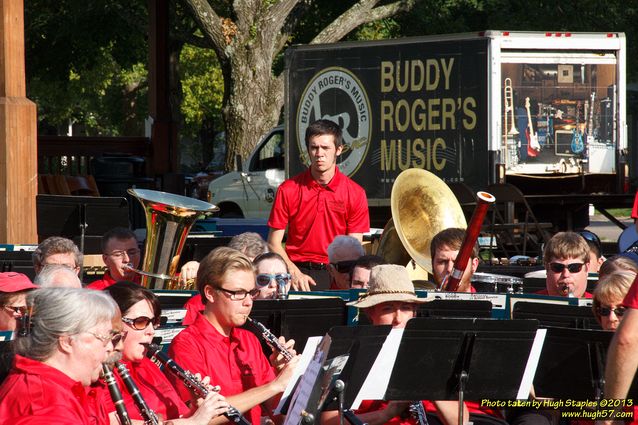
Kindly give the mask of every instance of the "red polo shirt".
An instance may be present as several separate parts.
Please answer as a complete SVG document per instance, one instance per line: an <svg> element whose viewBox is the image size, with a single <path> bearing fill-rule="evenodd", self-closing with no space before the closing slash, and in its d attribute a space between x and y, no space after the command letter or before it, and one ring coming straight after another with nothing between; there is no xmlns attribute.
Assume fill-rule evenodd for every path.
<svg viewBox="0 0 638 425"><path fill-rule="evenodd" d="M196 294L188 300L184 305L186 312L184 319L182 321L182 326L188 326L195 322L196 318L203 312L205 307L202 301L201 294Z"/></svg>
<svg viewBox="0 0 638 425"><path fill-rule="evenodd" d="M118 282L112 278L109 272L106 272L103 277L103 279L97 280L87 285L87 289L99 290L103 290L112 285ZM131 281L140 284L141 280L137 273Z"/></svg>
<svg viewBox="0 0 638 425"><path fill-rule="evenodd" d="M337 168L334 176L328 185L322 186L313 179L310 169L286 181L279 187L268 222L269 227L279 230L288 228L286 251L291 261L307 261L321 263L328 263L327 247L337 235L369 232L370 225L367 201L364 189L343 174Z"/></svg>
<svg viewBox="0 0 638 425"><path fill-rule="evenodd" d="M144 400L150 409L165 420L172 419L176 419L183 415L187 415L191 411L180 398L177 392L162 371L150 360L145 358L138 362L121 362L127 367L133 380L137 385ZM143 419L136 405L118 373L114 372L120 388L125 406L131 419ZM107 390L101 393L101 402L107 412L115 412L116 410L107 388Z"/></svg>
<svg viewBox="0 0 638 425"><path fill-rule="evenodd" d="M221 395L228 397L268 383L275 378L275 374L262 350L261 344L255 335L249 331L239 328L233 328L230 338L220 334L208 321L205 316L200 314L192 325L179 333L173 340L169 349L169 355L178 364L185 369L211 378L211 385L221 385ZM260 425L261 409L259 405L251 409L245 416L255 425ZM169 376L170 380L175 384L183 401L191 399L190 393L181 382L177 381L175 377Z"/></svg>
<svg viewBox="0 0 638 425"><path fill-rule="evenodd" d="M88 413L90 408L86 390L80 382L74 380L64 373L39 361L16 355L12 370L0 388L0 425L16 424L21 418L26 423L75 424L91 424Z"/></svg>
<svg viewBox="0 0 638 425"><path fill-rule="evenodd" d="M632 284L630 288L623 301L622 305L628 308L638 309L638 284L636 283L638 280L638 276Z"/></svg>

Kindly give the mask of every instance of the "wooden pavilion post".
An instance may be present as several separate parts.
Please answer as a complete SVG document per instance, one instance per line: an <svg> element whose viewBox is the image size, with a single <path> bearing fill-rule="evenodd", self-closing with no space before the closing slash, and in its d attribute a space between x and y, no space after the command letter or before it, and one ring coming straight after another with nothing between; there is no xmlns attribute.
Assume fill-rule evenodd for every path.
<svg viewBox="0 0 638 425"><path fill-rule="evenodd" d="M26 98L25 75L24 22L24 7L23 0L0 0L0 11L1 15L0 26L0 243L37 243L36 208L37 180L37 117L36 105Z"/></svg>

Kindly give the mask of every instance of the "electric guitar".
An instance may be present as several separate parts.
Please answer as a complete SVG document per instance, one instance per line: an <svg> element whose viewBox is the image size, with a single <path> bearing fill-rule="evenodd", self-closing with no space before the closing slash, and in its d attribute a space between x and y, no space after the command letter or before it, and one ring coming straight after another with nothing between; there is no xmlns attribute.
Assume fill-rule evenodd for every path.
<svg viewBox="0 0 638 425"><path fill-rule="evenodd" d="M580 129L579 117L579 113L581 105L578 101L576 109L576 123L572 133L571 149L573 153L578 154L582 153L584 149L583 135Z"/></svg>
<svg viewBox="0 0 638 425"><path fill-rule="evenodd" d="M587 126L587 136L586 140L588 145L594 142L595 141L594 137L593 118L594 114L594 110L595 92L592 92L591 97L591 102L589 110L589 118Z"/></svg>
<svg viewBox="0 0 638 425"><path fill-rule="evenodd" d="M527 112L528 124L526 131L527 141L528 141L527 150L528 156L532 157L536 157L540 151L541 147L538 141L538 135L534 131L532 122L531 118L530 105L530 98L526 97L525 103L525 107Z"/></svg>

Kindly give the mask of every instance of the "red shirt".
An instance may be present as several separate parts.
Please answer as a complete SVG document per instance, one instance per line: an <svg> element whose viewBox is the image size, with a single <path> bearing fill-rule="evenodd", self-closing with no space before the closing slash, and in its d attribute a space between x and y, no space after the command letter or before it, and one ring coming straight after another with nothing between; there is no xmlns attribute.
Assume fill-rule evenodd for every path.
<svg viewBox="0 0 638 425"><path fill-rule="evenodd" d="M220 393L226 397L244 392L249 389L263 385L273 380L275 376L274 372L262 350L261 344L255 335L249 331L239 328L233 328L230 338L220 334L208 321L205 316L200 314L192 325L179 333L173 340L170 346L169 355L181 367L194 373L199 373L203 376L210 376L212 385L221 385ZM260 425L261 409L259 405L252 408L245 416L255 425ZM169 376L172 382L176 384L182 400L189 400L191 396L187 388L173 377Z"/></svg>
<svg viewBox="0 0 638 425"><path fill-rule="evenodd" d="M360 405L360 406L355 412L356 414L360 414L378 411L385 409L389 403L388 401L376 400L363 400ZM411 415L407 414L405 418L401 416L396 416L392 418L384 424L401 425L414 425L418 423Z"/></svg>
<svg viewBox="0 0 638 425"><path fill-rule="evenodd" d="M194 323L199 314L204 311L204 303L203 305L201 294L196 294L187 301L184 305L186 312L184 319L182 321L182 325L186 326L190 325Z"/></svg>
<svg viewBox="0 0 638 425"><path fill-rule="evenodd" d="M638 192L637 190L635 197L632 211L631 218L636 219L638 219Z"/></svg>
<svg viewBox="0 0 638 425"><path fill-rule="evenodd" d="M544 295L549 295L547 289L536 291L535 294ZM589 299L593 298L593 295L590 293L589 292L585 292L582 298Z"/></svg>
<svg viewBox="0 0 638 425"><path fill-rule="evenodd" d="M12 370L0 388L0 425L13 424L22 418L27 424L36 422L55 424L79 424L90 425L91 421L88 413L90 408L86 390L80 382L74 380L59 370L40 362L16 354Z"/></svg>
<svg viewBox="0 0 638 425"><path fill-rule="evenodd" d="M367 200L364 189L343 174L336 168L334 176L328 185L322 186L313 179L310 169L286 181L279 187L268 222L269 227L280 230L288 227L286 251L291 261L307 261L321 263L328 263L327 248L336 236L352 233L361 233L368 232L370 227Z"/></svg>
<svg viewBox="0 0 638 425"><path fill-rule="evenodd" d="M172 419L176 419L183 415L187 415L191 411L180 398L177 392L162 371L150 360L145 358L138 362L121 362L127 367L133 380L139 389L142 397L151 410L153 410L157 415L165 420ZM125 406L131 419L143 419L136 405L118 373L114 371L120 389ZM101 392L101 402L107 412L115 412L116 410L107 388L104 384L105 391Z"/></svg>
<svg viewBox="0 0 638 425"><path fill-rule="evenodd" d="M102 290L118 282L112 278L109 272L106 272L103 277L103 279L97 280L87 285L88 289L98 290ZM138 284L142 281L137 273L131 281Z"/></svg>
<svg viewBox="0 0 638 425"><path fill-rule="evenodd" d="M632 284L630 288L623 301L622 305L628 308L638 309L638 285L636 282L638 279L638 275Z"/></svg>

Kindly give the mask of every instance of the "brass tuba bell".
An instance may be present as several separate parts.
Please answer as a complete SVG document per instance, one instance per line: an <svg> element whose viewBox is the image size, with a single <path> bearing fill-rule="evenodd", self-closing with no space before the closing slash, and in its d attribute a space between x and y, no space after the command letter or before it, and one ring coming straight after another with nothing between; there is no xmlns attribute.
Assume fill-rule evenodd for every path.
<svg viewBox="0 0 638 425"><path fill-rule="evenodd" d="M220 208L212 204L192 198L158 191L142 189L128 189L128 193L135 197L142 205L145 212L147 233L142 271L138 271L142 276L141 281L143 286L150 289L189 289L187 288L178 288L176 282L176 274L180 256L188 234L195 221L210 215Z"/></svg>
<svg viewBox="0 0 638 425"><path fill-rule="evenodd" d="M433 237L442 230L452 227L466 228L467 224L461 207L451 189L438 177L432 173L422 169L408 169L399 174L394 183L391 194L391 200L392 218L384 229L377 254L383 257L389 262L401 261L397 264L406 265L405 260L411 258L416 264L432 274L432 268L430 250L430 243Z"/></svg>

